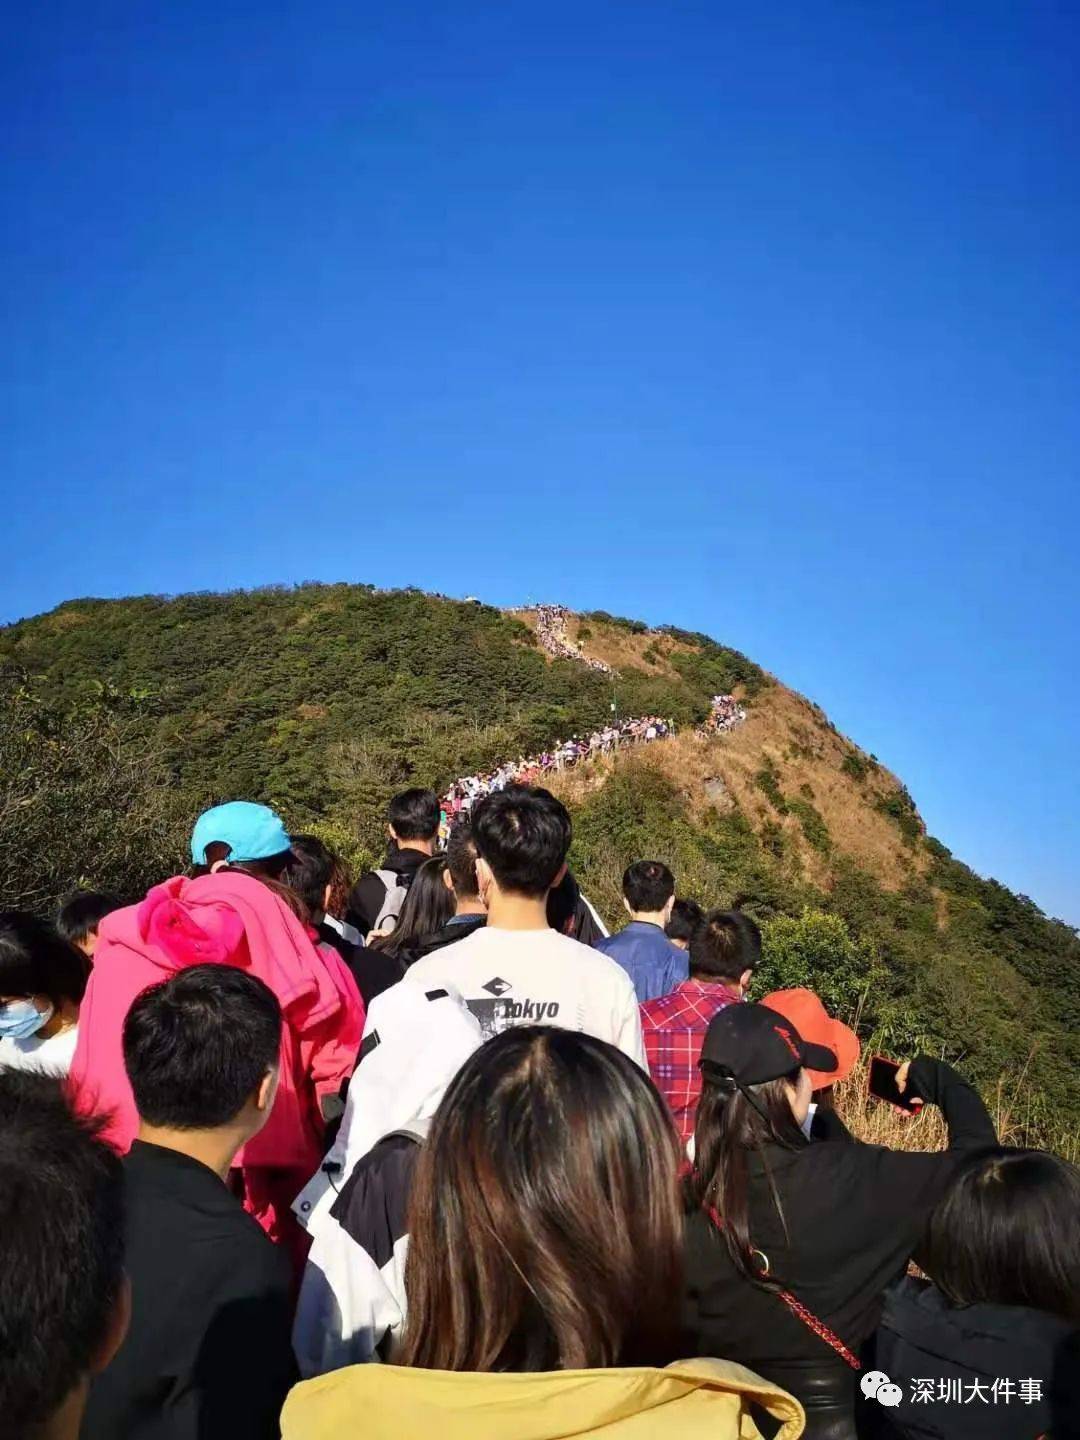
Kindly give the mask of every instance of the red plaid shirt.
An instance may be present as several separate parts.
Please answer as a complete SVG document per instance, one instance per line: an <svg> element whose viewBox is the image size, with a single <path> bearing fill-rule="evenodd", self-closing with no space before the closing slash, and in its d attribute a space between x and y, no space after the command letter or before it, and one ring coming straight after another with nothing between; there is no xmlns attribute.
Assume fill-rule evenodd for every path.
<svg viewBox="0 0 1080 1440"><path fill-rule="evenodd" d="M701 1076L698 1063L706 1030L715 1014L730 1004L739 1002L743 997L720 982L703 982L688 978L666 995L649 1000L640 1006L643 1037L652 1078L668 1103L684 1143L692 1136L701 1089Z"/></svg>

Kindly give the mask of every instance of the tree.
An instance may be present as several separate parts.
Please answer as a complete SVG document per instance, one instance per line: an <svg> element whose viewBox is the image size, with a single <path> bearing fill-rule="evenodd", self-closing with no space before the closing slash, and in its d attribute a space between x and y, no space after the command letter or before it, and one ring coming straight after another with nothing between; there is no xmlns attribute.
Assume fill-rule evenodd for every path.
<svg viewBox="0 0 1080 1440"><path fill-rule="evenodd" d="M65 894L80 884L105 889L126 898L136 899L152 884L182 868L187 835L193 818L170 785L158 744L136 701L99 687L98 695L75 706L58 706L27 678L9 672L0 679L0 905L51 913Z"/></svg>

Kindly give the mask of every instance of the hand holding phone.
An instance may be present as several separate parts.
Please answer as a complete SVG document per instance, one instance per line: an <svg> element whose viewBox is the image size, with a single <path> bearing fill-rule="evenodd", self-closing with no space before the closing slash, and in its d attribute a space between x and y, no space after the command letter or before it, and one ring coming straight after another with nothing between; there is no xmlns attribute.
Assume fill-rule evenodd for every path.
<svg viewBox="0 0 1080 1440"><path fill-rule="evenodd" d="M868 1080L868 1089L870 1094L890 1105L900 1113L910 1116L920 1114L924 1101L919 1097L908 1093L908 1073L910 1062L900 1063L881 1056L875 1056L871 1059Z"/></svg>

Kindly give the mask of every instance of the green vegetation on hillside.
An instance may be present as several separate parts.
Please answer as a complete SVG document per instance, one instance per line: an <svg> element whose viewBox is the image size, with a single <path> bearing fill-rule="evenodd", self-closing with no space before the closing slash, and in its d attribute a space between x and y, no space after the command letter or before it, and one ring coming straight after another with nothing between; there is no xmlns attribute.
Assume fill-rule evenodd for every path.
<svg viewBox="0 0 1080 1440"><path fill-rule="evenodd" d="M618 772L575 811L574 869L609 920L619 924L621 872L629 860L646 855L668 862L680 879L680 891L706 903L741 906L763 923L766 958L754 992L809 983L889 1054L906 1055L922 1050L959 1062L984 1088L1022 1086L1027 1096L1017 1128L1031 1139L1073 1150L1080 1125L1080 940L1071 928L1046 918L1031 901L976 876L933 841L933 864L927 877L899 892L886 891L871 873L833 851L829 885L814 886L786 859L783 845L770 844L770 825L758 835L738 811L707 810L693 818L687 798L647 751L622 761ZM784 806L817 814L807 801L790 800Z"/></svg>
<svg viewBox="0 0 1080 1440"><path fill-rule="evenodd" d="M614 693L621 715L664 713L685 729L705 717L712 694L737 689L763 707L780 692L748 658L697 634L594 614L594 629L614 626L639 647L640 664L621 664L616 680L569 660L548 660L526 624L490 607L361 586L308 586L234 594L76 602L0 631L0 902L47 910L76 882L98 884L132 897L185 862L190 820L205 805L235 796L271 802L295 828L316 828L357 863L372 860L381 847L385 802L394 791L414 783L439 784L605 722ZM575 802L574 868L609 920L620 919L619 879L628 860L650 855L671 863L683 891L707 903L740 904L762 921L767 939L761 985L811 982L896 1055L921 1047L957 1059L986 1087L1023 1073L1036 1099L1025 1118L1029 1135L1053 1139L1077 1128L1080 1115L1080 938L1025 898L975 875L928 836L908 791L835 733L822 711L808 707L806 722L755 741L742 808L722 784L712 807L688 787L668 746L622 754L606 779ZM903 862L890 878L850 845L836 796L895 827ZM804 769L795 784L780 771L792 755Z"/></svg>
<svg viewBox="0 0 1080 1440"><path fill-rule="evenodd" d="M699 636L695 653L678 659L699 661L675 679L632 669L613 679L568 660L549 661L524 623L488 606L458 603L413 590L386 592L355 585L307 585L236 593L69 602L52 613L0 630L0 668L8 672L7 688L30 688L50 713L85 712L103 692L137 699L141 734L153 742L157 762L192 814L207 804L239 796L274 804L300 826L326 820L354 833L372 851L379 846L386 800L396 790L415 783L444 785L458 776L594 728L609 719L613 690L622 715L661 713L686 727L704 719L714 690L764 684L763 672L739 653Z"/></svg>

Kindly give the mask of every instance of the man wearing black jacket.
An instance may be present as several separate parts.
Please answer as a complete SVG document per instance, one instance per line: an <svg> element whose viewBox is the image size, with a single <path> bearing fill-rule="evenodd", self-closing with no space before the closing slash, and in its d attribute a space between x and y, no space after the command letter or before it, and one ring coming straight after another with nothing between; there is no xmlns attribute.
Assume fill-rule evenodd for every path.
<svg viewBox="0 0 1080 1440"><path fill-rule="evenodd" d="M434 852L440 818L439 802L433 791L415 788L394 796L388 808L388 831L390 843L381 871L370 871L361 876L350 892L346 918L365 939L389 913L396 920L408 888L418 869Z"/></svg>
<svg viewBox="0 0 1080 1440"><path fill-rule="evenodd" d="M282 1018L276 997L260 980L228 964L208 964L186 968L137 997L123 1025L124 1060L140 1118L139 1135L124 1163L128 1216L125 1264L131 1287L133 1324L112 1365L93 1383L81 1433L85 1440L202 1440L219 1435L234 1440L276 1440L282 1403L297 1374L291 1347L291 1273L286 1253L274 1245L229 1190L227 1180L236 1152L263 1127L275 1100Z"/></svg>

